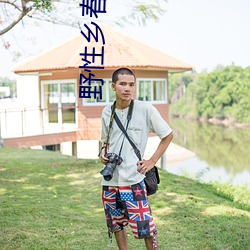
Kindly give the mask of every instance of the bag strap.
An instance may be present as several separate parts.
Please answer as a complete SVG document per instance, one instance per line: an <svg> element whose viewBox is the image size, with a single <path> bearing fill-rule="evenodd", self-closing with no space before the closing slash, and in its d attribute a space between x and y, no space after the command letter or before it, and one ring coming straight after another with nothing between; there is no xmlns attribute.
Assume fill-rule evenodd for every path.
<svg viewBox="0 0 250 250"><path fill-rule="evenodd" d="M133 107L134 103L132 99L129 107L128 115L127 116L127 120L126 129L124 131L126 132L130 121L132 117ZM124 136L120 149L119 154L120 157L121 155L121 154L125 138ZM114 114L114 118L117 116L118 120L119 118L118 117L115 112ZM121 124L120 120L119 120L120 124ZM125 128L121 125L123 128L123 129Z"/></svg>
<svg viewBox="0 0 250 250"><path fill-rule="evenodd" d="M114 101L113 105L111 107L111 113L109 126L108 131L107 138L105 144L106 145L102 147L98 155L99 156L100 156L102 149L105 148L105 153L107 153L108 143L109 145L110 134L113 123L115 116L120 121L118 121L125 132L125 134L128 127L128 125L132 117L132 114L134 105L134 101L132 99L130 104L127 117L127 121L126 130L124 128L115 112L116 105L116 101ZM124 141L123 139L123 141L120 149L119 156L121 153Z"/></svg>
<svg viewBox="0 0 250 250"><path fill-rule="evenodd" d="M142 160L141 155L139 149L138 149L130 138L126 131L121 122L115 112L114 117L114 118L118 126L124 134L130 143L133 148L135 153L139 160L140 161ZM131 112L130 118L131 120L132 114ZM129 113L128 115L128 120L129 118Z"/></svg>

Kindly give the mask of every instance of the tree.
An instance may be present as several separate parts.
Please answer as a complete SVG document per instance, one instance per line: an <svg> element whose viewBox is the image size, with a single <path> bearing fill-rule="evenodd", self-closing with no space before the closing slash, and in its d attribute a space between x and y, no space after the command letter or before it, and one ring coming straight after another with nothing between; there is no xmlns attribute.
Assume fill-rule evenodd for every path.
<svg viewBox="0 0 250 250"><path fill-rule="evenodd" d="M6 77L2 78L4 77L0 77L0 87L10 87L10 96L15 96L16 94L16 81L12 79Z"/></svg>
<svg viewBox="0 0 250 250"><path fill-rule="evenodd" d="M176 102L171 105L171 113L177 116L190 116L198 118L207 118L226 119L233 122L250 123L250 67L244 69L239 66L233 65L219 68L208 74L196 74L196 77L188 78L182 78L187 74L181 74L174 78L170 77L170 93L174 94L182 82L187 83L188 81L186 94L181 96ZM192 82L188 82L190 78Z"/></svg>
<svg viewBox="0 0 250 250"><path fill-rule="evenodd" d="M24 22L26 17L32 18L38 20L50 22L57 24L69 25L73 27L79 27L83 21L89 20L88 17L79 17L79 13L81 13L81 7L77 1L73 0L4 0L0 0L0 28L0 35L3 35L15 27L21 20ZM115 19L111 17L105 19L100 15L99 21L110 22L120 25L124 24L126 22L131 22L131 20L135 20L138 24L142 25L146 23L146 21L152 19L156 21L158 20L160 15L161 15L166 11L159 4L168 1L166 0L128 0L124 1L120 0L107 0L107 5L118 4L121 6L119 12L123 15L118 15ZM126 15L124 15L124 10L126 10Z"/></svg>

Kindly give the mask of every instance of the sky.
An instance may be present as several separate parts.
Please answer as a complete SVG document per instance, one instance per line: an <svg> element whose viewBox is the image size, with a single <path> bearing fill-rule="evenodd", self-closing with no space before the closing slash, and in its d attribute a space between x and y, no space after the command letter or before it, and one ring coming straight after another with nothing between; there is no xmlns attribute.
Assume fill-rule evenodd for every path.
<svg viewBox="0 0 250 250"><path fill-rule="evenodd" d="M167 11L160 19L157 23L151 21L144 27L139 27L135 25L127 25L123 28L115 27L119 31L192 65L195 70L199 72L206 69L210 73L218 64L227 65L235 64L244 67L250 66L250 0L168 0L164 7ZM11 78L15 78L15 74L11 73L11 68L21 61L57 46L75 36L80 34L80 30L67 27L51 25L44 22L31 23L31 25L19 24L11 31L2 37L5 41L10 42L10 49L6 50L2 45L3 41L0 37L0 76L7 76ZM107 1L107 13L102 15L108 14L110 16L122 13L122 9L119 5L113 6L108 5L109 1ZM17 60L13 62L13 54L18 53L24 54Z"/></svg>

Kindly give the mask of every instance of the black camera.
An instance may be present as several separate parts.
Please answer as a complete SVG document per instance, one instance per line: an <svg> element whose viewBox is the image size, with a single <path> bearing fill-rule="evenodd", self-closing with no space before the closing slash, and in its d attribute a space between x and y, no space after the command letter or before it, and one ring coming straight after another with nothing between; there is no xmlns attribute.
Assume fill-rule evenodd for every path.
<svg viewBox="0 0 250 250"><path fill-rule="evenodd" d="M123 160L120 156L114 153L106 153L104 156L109 159L109 162L105 165L104 169L100 172L103 176L106 181L110 181L112 179L114 170L115 170L116 166L121 164Z"/></svg>

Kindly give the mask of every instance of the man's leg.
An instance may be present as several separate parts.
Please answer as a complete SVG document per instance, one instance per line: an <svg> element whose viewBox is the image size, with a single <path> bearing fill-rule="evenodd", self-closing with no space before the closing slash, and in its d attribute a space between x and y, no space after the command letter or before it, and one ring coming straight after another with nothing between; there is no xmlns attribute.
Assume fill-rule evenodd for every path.
<svg viewBox="0 0 250 250"><path fill-rule="evenodd" d="M119 231L115 232L115 235L118 247L119 247L119 250L128 250L127 234L126 229L125 227L124 229Z"/></svg>
<svg viewBox="0 0 250 250"><path fill-rule="evenodd" d="M151 236L144 239L145 240L145 244L147 248L147 250L158 250L158 246L157 237L155 234L155 236Z"/></svg>

